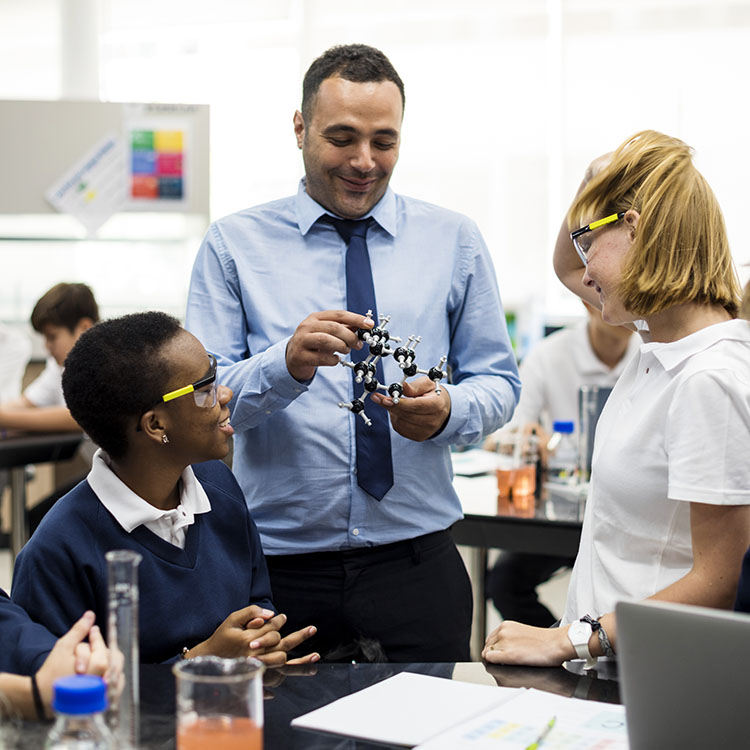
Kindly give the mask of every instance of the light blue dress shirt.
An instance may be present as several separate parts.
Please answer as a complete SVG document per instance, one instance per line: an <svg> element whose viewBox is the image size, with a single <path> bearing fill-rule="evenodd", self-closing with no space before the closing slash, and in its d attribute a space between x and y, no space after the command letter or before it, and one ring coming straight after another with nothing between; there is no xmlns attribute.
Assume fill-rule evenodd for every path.
<svg viewBox="0 0 750 750"><path fill-rule="evenodd" d="M353 399L352 373L346 366L320 367L310 382L298 383L285 368L286 344L300 322L312 312L346 308L345 245L333 226L316 220L326 211L306 194L302 180L297 195L232 214L211 225L195 260L189 292L186 325L218 359L220 383L233 388L232 421L235 431L234 470L258 527L266 554L290 554L387 544L447 528L463 515L453 486L449 446L475 443L510 419L521 389L491 259L476 224L459 214L388 191L374 208L367 238L379 314L392 316L387 330L406 341L410 334L421 336L416 362L427 370L445 354L452 369L451 414L445 429L435 438L418 443L391 432L395 484L379 503L357 485L355 467L355 414L336 405ZM384 359L386 383L402 380L402 372L390 356ZM379 408L367 398L365 411Z"/></svg>

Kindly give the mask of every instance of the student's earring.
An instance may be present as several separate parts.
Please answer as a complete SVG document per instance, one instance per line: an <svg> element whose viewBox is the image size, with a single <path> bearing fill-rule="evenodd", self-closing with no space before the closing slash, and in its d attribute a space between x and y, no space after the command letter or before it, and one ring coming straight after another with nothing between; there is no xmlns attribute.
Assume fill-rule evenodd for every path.
<svg viewBox="0 0 750 750"><path fill-rule="evenodd" d="M168 436L165 434L163 434L162 437L162 443L164 444L168 444L169 442Z"/></svg>

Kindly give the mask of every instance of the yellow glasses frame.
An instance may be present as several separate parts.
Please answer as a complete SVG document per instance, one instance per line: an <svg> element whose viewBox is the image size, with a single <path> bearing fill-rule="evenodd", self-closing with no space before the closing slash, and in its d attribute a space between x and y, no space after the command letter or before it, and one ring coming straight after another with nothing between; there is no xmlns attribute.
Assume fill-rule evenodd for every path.
<svg viewBox="0 0 750 750"><path fill-rule="evenodd" d="M202 393L200 399L198 398L199 394L197 392L199 389L216 382L217 372L217 360L212 354L208 354L211 361L210 371L206 376L191 384L164 394L161 398L165 403L190 393L194 393L196 404L200 406L208 406L209 408L215 405L216 401L216 387L212 388L213 399L213 403L207 405Z"/></svg>
<svg viewBox="0 0 750 750"><path fill-rule="evenodd" d="M593 222L570 233L570 237L579 256L584 265L588 264L587 256L594 238L588 237L580 239L587 234L598 228L618 221L624 217L625 212L623 211L608 216Z"/></svg>

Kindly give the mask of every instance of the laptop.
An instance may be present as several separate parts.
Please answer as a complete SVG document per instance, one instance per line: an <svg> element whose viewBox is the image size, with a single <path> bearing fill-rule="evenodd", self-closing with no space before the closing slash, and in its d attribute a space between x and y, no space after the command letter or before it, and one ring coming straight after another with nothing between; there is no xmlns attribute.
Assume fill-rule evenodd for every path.
<svg viewBox="0 0 750 750"><path fill-rule="evenodd" d="M626 711L630 750L641 750L678 748L682 750L710 750L714 748L750 748L750 615L685 605L649 601L636 603L622 602L616 605L618 659L621 695Z"/></svg>

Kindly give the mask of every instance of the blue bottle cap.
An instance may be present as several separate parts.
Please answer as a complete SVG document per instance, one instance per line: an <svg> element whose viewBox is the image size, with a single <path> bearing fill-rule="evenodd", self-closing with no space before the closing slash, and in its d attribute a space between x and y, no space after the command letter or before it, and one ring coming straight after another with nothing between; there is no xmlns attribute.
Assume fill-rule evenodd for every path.
<svg viewBox="0 0 750 750"><path fill-rule="evenodd" d="M52 706L54 711L62 714L77 715L96 713L104 711L107 707L107 685L101 677L90 675L72 675L56 680L53 687L53 699Z"/></svg>
<svg viewBox="0 0 750 750"><path fill-rule="evenodd" d="M562 434L572 434L574 431L574 426L575 426L573 421L553 421L553 431L558 432Z"/></svg>

